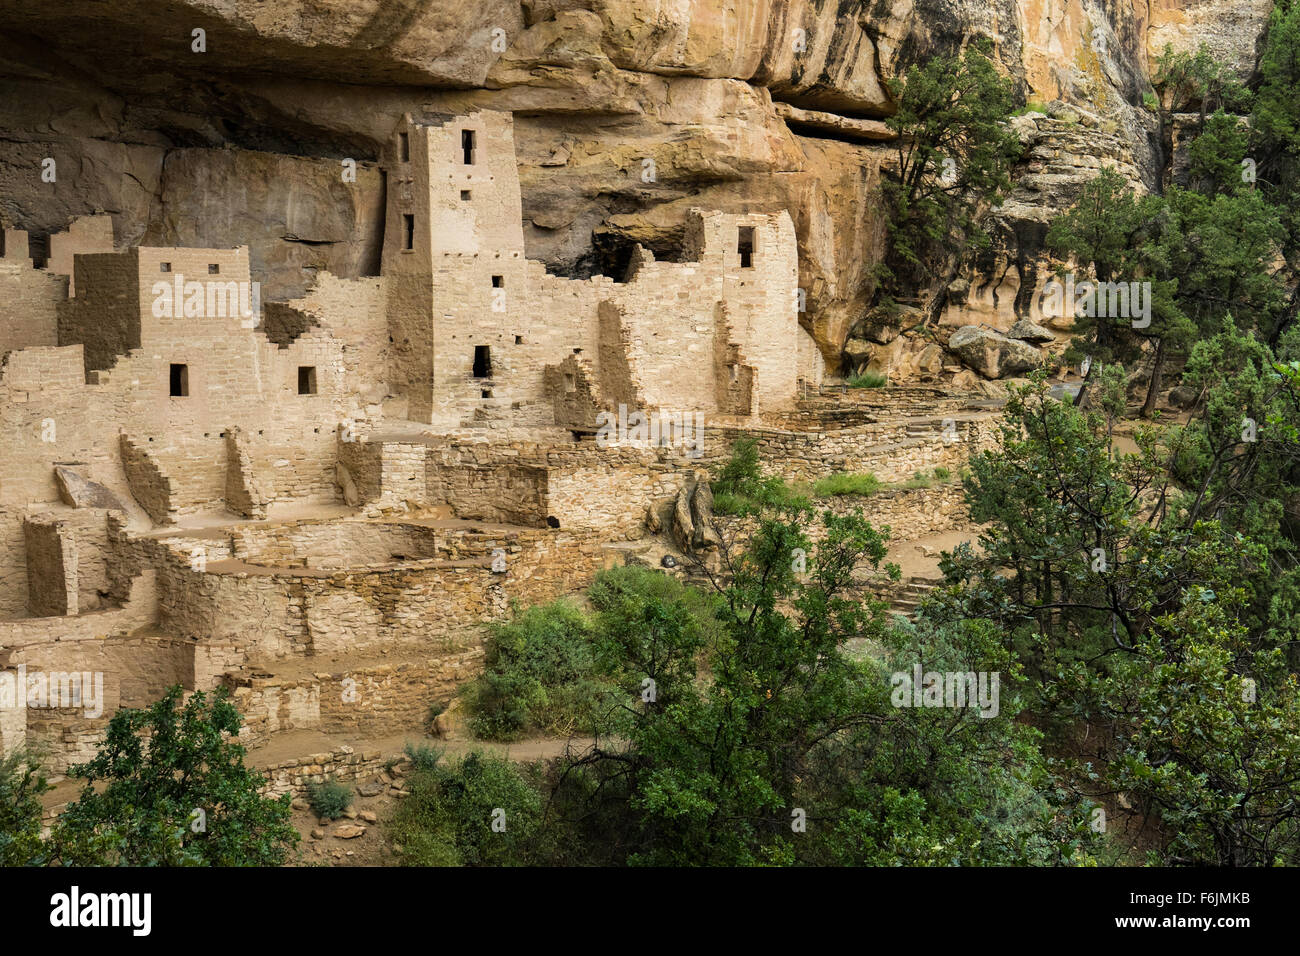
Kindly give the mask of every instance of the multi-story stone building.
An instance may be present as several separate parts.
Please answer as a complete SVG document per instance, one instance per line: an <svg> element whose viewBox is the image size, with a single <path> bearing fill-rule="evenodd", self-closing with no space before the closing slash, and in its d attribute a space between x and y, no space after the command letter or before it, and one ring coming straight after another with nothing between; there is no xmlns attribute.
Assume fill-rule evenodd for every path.
<svg viewBox="0 0 1300 956"><path fill-rule="evenodd" d="M5 230L0 277L0 676L30 670L103 673L108 701L97 717L49 704L33 710L0 705L0 745L41 742L55 754L55 770L84 755L116 705L145 702L174 682L195 690L225 683L240 687L253 734L357 720L332 712L331 679L274 676L324 656L367 675L365 655L394 653L421 662L402 694L444 693L474 659L476 642L463 636L519 599L538 600L581 586L607 558L601 547L639 529L648 503L672 497L691 471L658 449L607 449L587 440L599 410L697 413L716 426L742 427L788 411L821 359L800 323L796 239L789 215L692 212L680 261L661 261L639 248L623 277L560 278L526 257L510 115L480 112L398 124L386 160L387 212L381 276L348 280L324 274L303 298L260 303L247 249L113 248L107 217L84 218L50 241L49 263L33 264L25 233ZM390 691L376 722L409 718L410 701ZM440 519L507 522L486 530Z"/></svg>

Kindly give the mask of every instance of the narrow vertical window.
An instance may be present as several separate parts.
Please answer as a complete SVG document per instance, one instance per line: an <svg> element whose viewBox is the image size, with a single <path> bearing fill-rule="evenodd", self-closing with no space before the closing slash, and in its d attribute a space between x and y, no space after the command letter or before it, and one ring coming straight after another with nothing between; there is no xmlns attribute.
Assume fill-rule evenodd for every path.
<svg viewBox="0 0 1300 956"><path fill-rule="evenodd" d="M463 164L472 166L475 162L476 132L472 130L462 130L461 139L461 144L463 156Z"/></svg>
<svg viewBox="0 0 1300 956"><path fill-rule="evenodd" d="M749 226L741 226L738 232L738 250L741 268L751 268L753 264L754 244L754 228Z"/></svg>
<svg viewBox="0 0 1300 956"><path fill-rule="evenodd" d="M410 156L409 133L399 133L399 154L401 162L410 162Z"/></svg>
<svg viewBox="0 0 1300 956"><path fill-rule="evenodd" d="M170 373L169 392L171 397L185 397L189 395L188 376L188 366L184 364L170 364Z"/></svg>
<svg viewBox="0 0 1300 956"><path fill-rule="evenodd" d="M404 244L403 248L407 250L413 250L414 244L415 218L413 214L403 214L404 232Z"/></svg>

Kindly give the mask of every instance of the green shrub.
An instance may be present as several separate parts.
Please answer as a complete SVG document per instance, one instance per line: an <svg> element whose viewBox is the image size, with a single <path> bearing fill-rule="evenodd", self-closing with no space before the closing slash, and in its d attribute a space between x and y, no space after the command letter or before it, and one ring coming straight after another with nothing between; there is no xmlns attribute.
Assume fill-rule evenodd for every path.
<svg viewBox="0 0 1300 956"><path fill-rule="evenodd" d="M416 744L409 742L404 745L404 751L410 760L413 769L418 772L425 771L430 771L437 767L445 752L443 749L428 744Z"/></svg>
<svg viewBox="0 0 1300 956"><path fill-rule="evenodd" d="M712 489L716 497L718 493L739 496L746 496L756 491L762 481L761 463L757 440L745 436L733 442L730 459L721 466L712 483Z"/></svg>
<svg viewBox="0 0 1300 956"><path fill-rule="evenodd" d="M942 466L936 466L933 470L933 475L935 479L942 481L946 481L950 479L952 475L950 469Z"/></svg>
<svg viewBox="0 0 1300 956"><path fill-rule="evenodd" d="M754 514L766 506L772 507L794 503L796 496L780 477L763 475L757 441L752 438L741 438L733 443L731 457L716 472L711 483L714 499L714 510L716 514L731 515Z"/></svg>
<svg viewBox="0 0 1300 956"><path fill-rule="evenodd" d="M567 736L584 724L590 701L598 690L592 683L593 660L591 642L591 623L581 609L564 599L520 612L511 621L491 626L483 674L466 689L470 730L481 739L512 740L536 731Z"/></svg>
<svg viewBox="0 0 1300 956"><path fill-rule="evenodd" d="M386 826L390 840L399 850L402 864L416 866L500 865L525 865L533 861L531 845L541 820L542 802L534 768L499 757L473 752L455 762L417 771L409 779L410 796L403 800Z"/></svg>
<svg viewBox="0 0 1300 956"><path fill-rule="evenodd" d="M333 780L327 780L322 783L307 785L307 796L309 804L318 816L325 819L334 820L344 815L353 802L353 788Z"/></svg>
<svg viewBox="0 0 1300 956"><path fill-rule="evenodd" d="M887 386L887 378L884 374L868 371L848 379L847 383L848 387L855 388L878 388Z"/></svg>
<svg viewBox="0 0 1300 956"><path fill-rule="evenodd" d="M726 492L714 492L714 514L725 515L739 515L744 513L753 505L752 500Z"/></svg>
<svg viewBox="0 0 1300 956"><path fill-rule="evenodd" d="M41 837L42 823L41 794L51 789L41 771L38 756L21 751L16 751L7 756L0 756L0 866L25 866L41 862L43 849Z"/></svg>
<svg viewBox="0 0 1300 956"><path fill-rule="evenodd" d="M935 478L922 472L915 472L912 478L894 484L894 487L900 488L904 490L912 490L932 487L935 482Z"/></svg>
<svg viewBox="0 0 1300 956"><path fill-rule="evenodd" d="M682 649L716 647L722 627L719 620L720 598L714 593L686 585L676 578L651 568L628 566L599 571L587 594L597 613L595 646L599 668L610 682L610 695L602 711L608 733L619 733L619 724L641 703L647 677L654 679L659 706L669 706L673 697L675 686L693 682L700 667L709 665L703 657ZM681 653L672 654L675 646Z"/></svg>
<svg viewBox="0 0 1300 956"><path fill-rule="evenodd" d="M62 811L46 845L59 866L282 866L301 837L290 821L292 800L287 792L276 799L265 796L266 774L244 763L245 751L239 736L244 720L225 689L189 694L175 684L148 708L118 708L93 759L69 768L68 775L84 781L81 796ZM195 809L205 812L205 825L195 830Z"/></svg>
<svg viewBox="0 0 1300 956"><path fill-rule="evenodd" d="M717 598L713 593L686 585L676 578L652 568L630 565L599 570L588 590L589 601L599 614L597 625L603 637L612 629L625 623L627 607L634 603L646 608L655 608L665 605L681 605L701 626L710 627L716 622Z"/></svg>
<svg viewBox="0 0 1300 956"><path fill-rule="evenodd" d="M845 495L869 495L879 490L883 485L873 473L836 473L818 480L813 487L815 496L822 497Z"/></svg>
<svg viewBox="0 0 1300 956"><path fill-rule="evenodd" d="M1047 115L1048 113L1047 107L1042 102L1030 100L1024 107L1018 108L1012 112L1011 116L1018 116L1025 115L1029 113L1037 113Z"/></svg>

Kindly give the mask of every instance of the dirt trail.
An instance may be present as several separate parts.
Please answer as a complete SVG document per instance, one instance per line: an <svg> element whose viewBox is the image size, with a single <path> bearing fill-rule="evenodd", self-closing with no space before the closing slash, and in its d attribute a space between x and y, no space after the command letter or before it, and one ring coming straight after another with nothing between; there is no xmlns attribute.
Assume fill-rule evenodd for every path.
<svg viewBox="0 0 1300 956"><path fill-rule="evenodd" d="M886 560L898 564L904 579L915 577L940 577L939 564L941 552L951 551L959 544L966 541L977 542L979 534L977 530L970 529L944 532L890 543Z"/></svg>

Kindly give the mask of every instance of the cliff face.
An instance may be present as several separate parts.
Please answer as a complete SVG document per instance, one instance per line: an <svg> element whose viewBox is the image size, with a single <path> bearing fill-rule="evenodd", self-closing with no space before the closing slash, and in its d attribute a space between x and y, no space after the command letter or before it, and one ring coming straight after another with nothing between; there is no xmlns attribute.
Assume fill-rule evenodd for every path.
<svg viewBox="0 0 1300 956"><path fill-rule="evenodd" d="M1166 42L1190 51L1203 41L1246 76L1271 2L1086 0L308 0L113 0L64 6L0 0L0 217L36 234L64 229L71 217L103 210L113 215L117 242L221 246L248 244L267 298L297 296L321 269L346 277L374 273L382 230L383 180L374 163L403 111L459 112L476 106L515 111L528 254L564 274L620 270L634 241L671 257L691 205L738 211L790 210L799 231L801 284L808 292L809 322L831 365L872 291L868 274L880 255L884 231L874 196L881 162L888 159L878 120L892 111L884 81L911 63L981 33L994 38L1000 62L1028 101L1064 101L1099 119L1067 137L1045 116L1033 133L1044 145L1019 174L1017 194L1002 215L998 261L971 265L972 290L985 272L1005 283L1009 263L1033 260L1036 229L1070 194L1052 167L1085 170L1110 157L1153 186L1164 162L1141 101L1154 57ZM342 182L341 159L358 161L357 183ZM40 180L43 158L57 160L57 182ZM200 53L192 31L204 30Z"/></svg>

